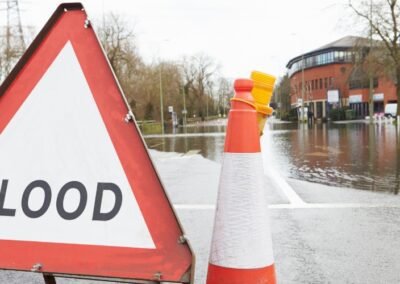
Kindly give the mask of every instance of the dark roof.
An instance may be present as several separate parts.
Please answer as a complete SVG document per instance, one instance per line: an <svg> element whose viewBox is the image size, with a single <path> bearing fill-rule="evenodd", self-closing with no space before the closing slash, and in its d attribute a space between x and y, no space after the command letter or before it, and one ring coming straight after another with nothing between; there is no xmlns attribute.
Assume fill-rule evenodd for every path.
<svg viewBox="0 0 400 284"><path fill-rule="evenodd" d="M368 39L366 38L355 36L346 36L335 41L320 47L316 49L295 57L290 60L285 67L289 68L292 64L293 63L299 60L303 57L306 58L310 56L322 53L325 51L332 50L344 50L356 47L357 46L364 46L368 45Z"/></svg>
<svg viewBox="0 0 400 284"><path fill-rule="evenodd" d="M308 53L312 53L329 49L336 48L352 48L356 46L368 45L368 39L366 38L355 36L346 36L335 41L320 47L320 48L314 50Z"/></svg>

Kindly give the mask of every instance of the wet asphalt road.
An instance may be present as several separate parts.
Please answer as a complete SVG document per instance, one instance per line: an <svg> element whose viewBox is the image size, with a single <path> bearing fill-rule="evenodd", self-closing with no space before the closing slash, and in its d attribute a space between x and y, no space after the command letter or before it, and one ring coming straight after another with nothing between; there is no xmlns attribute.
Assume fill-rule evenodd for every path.
<svg viewBox="0 0 400 284"><path fill-rule="evenodd" d="M400 197L388 194L363 191L344 188L336 188L295 180L287 180L286 184L276 177L276 172L267 168L265 178L267 198L266 205L270 204L275 263L279 283L400 283L400 250L399 246L400 226ZM151 151L155 163L197 257L196 274L196 283L205 283L214 212L214 206L218 185L220 164L204 158L197 154L182 154ZM0 283L44 283L38 274L2 271L0 275ZM70 279L57 279L58 283L97 283L94 281L81 281ZM288 195L282 191L282 186L286 186L295 192Z"/></svg>
<svg viewBox="0 0 400 284"><path fill-rule="evenodd" d="M277 174L267 168L265 177L267 198L266 205L270 203L274 251L278 282L285 283L400 283L400 251L398 237L400 233L400 197L387 194L363 191L344 188L337 188L295 180L288 180L286 184L300 199L296 200L292 195L287 196L282 190L281 180L271 176ZM196 283L205 283L205 279L214 212L213 207L215 200L220 165L198 155L175 157L171 154L155 153L156 163L172 201L176 206L178 214L196 252L197 262ZM186 172L196 171L194 177L187 177Z"/></svg>

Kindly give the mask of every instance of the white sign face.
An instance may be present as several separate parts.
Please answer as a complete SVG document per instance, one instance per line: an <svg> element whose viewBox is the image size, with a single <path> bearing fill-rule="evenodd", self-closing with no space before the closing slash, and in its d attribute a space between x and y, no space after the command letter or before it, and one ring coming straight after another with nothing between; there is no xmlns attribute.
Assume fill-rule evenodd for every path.
<svg viewBox="0 0 400 284"><path fill-rule="evenodd" d="M362 95L350 95L349 98L349 103L361 103L362 101Z"/></svg>
<svg viewBox="0 0 400 284"><path fill-rule="evenodd" d="M300 105L302 104L302 99L301 98L297 100L297 104Z"/></svg>
<svg viewBox="0 0 400 284"><path fill-rule="evenodd" d="M374 94L373 97L373 101L384 101L384 94L382 93L376 93L378 94Z"/></svg>
<svg viewBox="0 0 400 284"><path fill-rule="evenodd" d="M11 240L32 241L142 248L156 248L121 164L71 44L68 42L4 130L0 135L0 186L3 193L4 204L0 205L1 214L8 216L0 218L0 239Z"/></svg>
<svg viewBox="0 0 400 284"><path fill-rule="evenodd" d="M328 90L327 95L327 101L330 103L338 103L339 101L339 94L338 90Z"/></svg>
<svg viewBox="0 0 400 284"><path fill-rule="evenodd" d="M173 106L168 106L168 112L172 113L173 111Z"/></svg>

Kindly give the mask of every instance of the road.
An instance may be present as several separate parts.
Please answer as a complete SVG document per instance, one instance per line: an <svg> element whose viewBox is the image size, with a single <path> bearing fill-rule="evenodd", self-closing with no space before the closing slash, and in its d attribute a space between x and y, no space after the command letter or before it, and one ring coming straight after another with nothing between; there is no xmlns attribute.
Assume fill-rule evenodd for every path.
<svg viewBox="0 0 400 284"><path fill-rule="evenodd" d="M285 180L275 171L267 167L265 178L266 205L270 208L276 270L278 283L400 283L400 251L398 238L400 234L400 197L387 194L327 186L296 180ZM205 279L219 176L220 164L206 159L199 155L186 155L151 151L163 181L197 256L196 283L205 283Z"/></svg>
<svg viewBox="0 0 400 284"><path fill-rule="evenodd" d="M276 270L278 283L400 283L400 251L399 247L400 225L400 197L387 194L343 188L332 187L296 180L282 178L276 170L269 168L267 162L265 172L265 191L267 196L265 203L270 209ZM196 254L197 259L195 283L205 283L206 273L220 169L220 164L205 158L193 151L186 154L161 152L150 150L152 156L167 191ZM40 275L29 273L3 271L0 275L0 283L43 283ZM58 283L96 283L93 281L80 281L69 279L58 279Z"/></svg>

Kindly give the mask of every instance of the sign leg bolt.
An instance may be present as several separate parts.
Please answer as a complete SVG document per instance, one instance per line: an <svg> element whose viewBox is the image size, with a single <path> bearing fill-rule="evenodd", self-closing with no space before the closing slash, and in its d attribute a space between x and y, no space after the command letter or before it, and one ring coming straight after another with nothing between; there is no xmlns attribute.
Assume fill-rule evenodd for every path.
<svg viewBox="0 0 400 284"><path fill-rule="evenodd" d="M37 263L33 265L31 269L32 272L37 272L41 270L43 266L41 263Z"/></svg>
<svg viewBox="0 0 400 284"><path fill-rule="evenodd" d="M162 273L160 272L156 272L154 275L154 279L158 281L160 281L162 277Z"/></svg>

